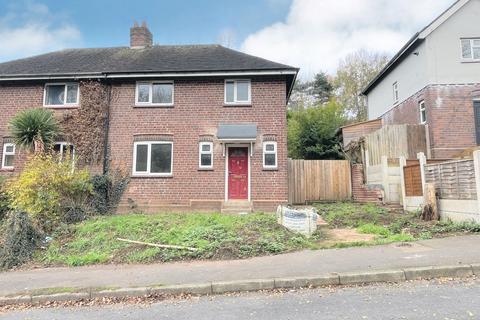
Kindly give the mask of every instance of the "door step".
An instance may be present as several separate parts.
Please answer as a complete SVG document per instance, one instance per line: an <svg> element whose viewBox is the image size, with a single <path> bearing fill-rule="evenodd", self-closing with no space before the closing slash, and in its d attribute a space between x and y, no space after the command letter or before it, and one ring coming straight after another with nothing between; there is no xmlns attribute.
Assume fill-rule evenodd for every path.
<svg viewBox="0 0 480 320"><path fill-rule="evenodd" d="M245 214L253 212L253 209L252 204L250 201L242 200L231 200L229 201L224 201L222 204L221 213L230 214Z"/></svg>

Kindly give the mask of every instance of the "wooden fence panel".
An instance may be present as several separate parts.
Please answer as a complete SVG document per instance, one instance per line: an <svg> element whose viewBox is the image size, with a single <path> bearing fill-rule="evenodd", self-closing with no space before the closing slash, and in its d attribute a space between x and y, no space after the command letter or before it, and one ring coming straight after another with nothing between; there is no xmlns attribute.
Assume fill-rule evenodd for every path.
<svg viewBox="0 0 480 320"><path fill-rule="evenodd" d="M419 196L423 196L422 184L421 171L420 164L416 164L403 167L404 173L405 195L409 197Z"/></svg>
<svg viewBox="0 0 480 320"><path fill-rule="evenodd" d="M439 195L440 199L465 199L472 200L477 199L474 166L473 160L460 160L458 161L452 161L436 164L427 164L425 167L425 178L427 183L434 183Z"/></svg>
<svg viewBox="0 0 480 320"><path fill-rule="evenodd" d="M349 161L345 160L288 160L288 191L289 203L294 204L303 204L308 202L321 201L332 201L347 200L351 199L352 194L351 187L351 170Z"/></svg>

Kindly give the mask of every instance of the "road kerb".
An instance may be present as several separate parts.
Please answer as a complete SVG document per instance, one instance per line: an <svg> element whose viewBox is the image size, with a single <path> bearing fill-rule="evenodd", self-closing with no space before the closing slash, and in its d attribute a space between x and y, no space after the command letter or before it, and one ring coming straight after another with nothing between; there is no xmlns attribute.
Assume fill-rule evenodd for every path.
<svg viewBox="0 0 480 320"><path fill-rule="evenodd" d="M403 269L407 280L429 279L440 278L459 278L470 277L474 275L473 270L471 265L451 265L449 266L439 266L425 267L407 268Z"/></svg>
<svg viewBox="0 0 480 320"><path fill-rule="evenodd" d="M212 282L212 292L215 294L219 294L228 292L251 291L265 290L270 289L274 289L274 279L258 279L254 280L232 281Z"/></svg>
<svg viewBox="0 0 480 320"><path fill-rule="evenodd" d="M32 302L32 297L29 295L23 295L19 296L5 297L0 297L0 306L10 305L21 304L28 304Z"/></svg>
<svg viewBox="0 0 480 320"><path fill-rule="evenodd" d="M365 283L382 282L391 282L393 283L406 281L404 271L399 269L400 270L391 270L375 271L361 272L357 272L339 273L340 285L357 284Z"/></svg>
<svg viewBox="0 0 480 320"><path fill-rule="evenodd" d="M475 276L480 277L480 263L478 264L474 264L470 265L472 266L472 270Z"/></svg>
<svg viewBox="0 0 480 320"><path fill-rule="evenodd" d="M139 287L137 288L122 288L110 290L106 290L96 291L92 290L91 293L91 298L115 297L119 298L126 297L136 297L145 296L149 294L150 294L150 288L146 287Z"/></svg>
<svg viewBox="0 0 480 320"><path fill-rule="evenodd" d="M31 296L31 303L35 304L36 303L43 303L51 301L61 302L68 301L77 301L90 298L90 293L86 292L74 292L70 293L60 293L44 295L37 295Z"/></svg>
<svg viewBox="0 0 480 320"><path fill-rule="evenodd" d="M296 288L317 287L335 285L339 285L340 283L338 275L329 275L327 276L315 276L303 277L281 278L275 278L274 281L275 288L281 289L284 288Z"/></svg>
<svg viewBox="0 0 480 320"><path fill-rule="evenodd" d="M207 295L213 293L212 288L212 283L205 283L201 284L181 285L174 285L155 287L150 288L150 294L169 294L173 295L178 294L186 294Z"/></svg>

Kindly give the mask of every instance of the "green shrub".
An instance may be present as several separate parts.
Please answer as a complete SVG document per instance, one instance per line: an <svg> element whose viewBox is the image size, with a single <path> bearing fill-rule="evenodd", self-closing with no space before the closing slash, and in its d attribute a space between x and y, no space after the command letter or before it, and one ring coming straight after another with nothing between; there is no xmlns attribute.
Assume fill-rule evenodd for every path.
<svg viewBox="0 0 480 320"><path fill-rule="evenodd" d="M98 214L106 214L113 213L116 209L123 193L125 191L129 181L129 176L118 169L114 169L111 173L102 175L96 175L92 177L91 181L93 188L93 194L91 204L94 211Z"/></svg>
<svg viewBox="0 0 480 320"><path fill-rule="evenodd" d="M0 178L0 222L3 220L7 213L10 209L10 200L5 190L4 184L5 182L5 178L1 177Z"/></svg>
<svg viewBox="0 0 480 320"><path fill-rule="evenodd" d="M32 258L34 252L40 243L41 243L42 235L34 225L28 214L22 211L14 211L9 214L3 228L2 233L4 237L2 245L0 248L0 269L6 269L23 264Z"/></svg>
<svg viewBox="0 0 480 320"><path fill-rule="evenodd" d="M91 195L92 189L88 170L75 170L71 161L61 161L55 160L51 155L36 155L30 159L17 179L10 181L7 185L7 192L11 200L11 205L13 209L25 211L30 214L46 232L52 231L57 224L63 221L63 211L65 204L77 203L75 204L86 203L87 198Z"/></svg>

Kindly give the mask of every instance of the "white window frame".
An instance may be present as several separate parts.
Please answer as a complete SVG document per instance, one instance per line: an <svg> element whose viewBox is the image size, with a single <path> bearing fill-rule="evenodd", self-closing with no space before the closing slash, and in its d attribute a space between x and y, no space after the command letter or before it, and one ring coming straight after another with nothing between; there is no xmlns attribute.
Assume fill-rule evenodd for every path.
<svg viewBox="0 0 480 320"><path fill-rule="evenodd" d="M55 142L54 145L60 145L60 160L63 160L64 154L66 153L65 148L71 146L73 147L73 150L71 156L73 161L75 157L75 148L73 144L68 142L62 141L60 142Z"/></svg>
<svg viewBox="0 0 480 320"><path fill-rule="evenodd" d="M427 122L426 115L426 110L425 101L423 100L421 101L420 101L418 105L419 105L420 120L420 124L425 124ZM423 119L422 112L422 110L425 114L425 119Z"/></svg>
<svg viewBox="0 0 480 320"><path fill-rule="evenodd" d="M174 104L175 88L174 81L172 80L168 80L166 81L140 81L136 82L135 95L135 106L141 106L145 107L152 106L150 107L163 106L173 106ZM153 96L153 85L156 84L171 84L172 86L172 101L168 103L154 103L152 102ZM149 85L149 101L147 102L140 102L138 101L139 89L139 85Z"/></svg>
<svg viewBox="0 0 480 320"><path fill-rule="evenodd" d="M14 169L14 165L10 166L6 166L5 164L6 158L7 155L12 156L14 156L14 160L15 159L15 155L16 147L14 143L4 143L3 147L2 158L2 169ZM7 152L6 150L8 146L13 146L13 152Z"/></svg>
<svg viewBox="0 0 480 320"><path fill-rule="evenodd" d="M46 83L44 87L44 94L43 105L44 107L53 108L78 107L77 106L79 105L80 93L80 86L78 82L59 82L55 83ZM51 105L47 104L47 88L48 86L52 86L54 85L64 85L64 102L65 103L56 105L57 104ZM67 86L74 84L78 86L77 93L76 102L74 103L67 103Z"/></svg>
<svg viewBox="0 0 480 320"><path fill-rule="evenodd" d="M151 176L156 177L169 177L173 176L173 164L174 158L173 141L138 141L134 143L133 157L132 164L133 162L132 171L132 175L142 177L142 176L151 177ZM171 158L170 173L151 173L151 150L152 144L167 144L171 145ZM148 145L147 152L147 171L136 171L136 167L137 147L139 145Z"/></svg>
<svg viewBox="0 0 480 320"><path fill-rule="evenodd" d="M263 144L262 160L264 169L277 169L278 167L278 157L277 146L277 142L273 141L264 141ZM275 164L274 166L268 165L266 165L265 160L265 155L268 154L274 154L275 156ZM274 145L274 150L272 151L267 151L266 148L267 145Z"/></svg>
<svg viewBox="0 0 480 320"><path fill-rule="evenodd" d="M393 97L394 103L398 103L399 101L399 89L398 82L394 82L392 86L393 92Z"/></svg>
<svg viewBox="0 0 480 320"><path fill-rule="evenodd" d="M199 145L199 168L202 169L213 169L213 142L208 142L200 142ZM211 164L207 166L206 165L202 165L201 160L202 153L203 154L210 154L211 156ZM209 145L210 147L210 151L203 151L201 147L205 145Z"/></svg>
<svg viewBox="0 0 480 320"><path fill-rule="evenodd" d="M475 62L480 61L480 58L474 58L474 54L473 49L476 48L480 48L480 44L479 46L475 46L474 43L475 39L476 41L480 41L480 37L473 37L471 38L461 38L460 41L460 47L461 53L460 51L461 59L461 60L466 61ZM463 47L462 43L464 40L468 40L470 44L470 53L471 57L469 58L464 58L463 55Z"/></svg>
<svg viewBox="0 0 480 320"><path fill-rule="evenodd" d="M227 105L250 105L252 100L251 95L251 80L249 79L225 79L224 86L224 103ZM248 82L248 100L242 101L237 100L237 83L239 82ZM234 92L233 97L234 95L234 101L232 102L227 102L227 82L233 82L234 84Z"/></svg>

